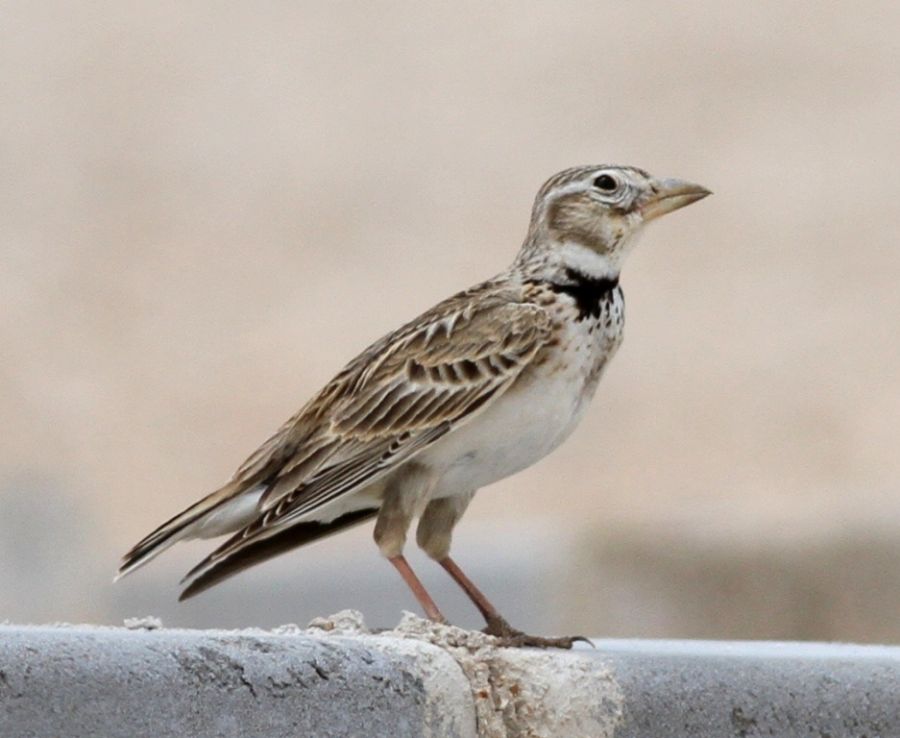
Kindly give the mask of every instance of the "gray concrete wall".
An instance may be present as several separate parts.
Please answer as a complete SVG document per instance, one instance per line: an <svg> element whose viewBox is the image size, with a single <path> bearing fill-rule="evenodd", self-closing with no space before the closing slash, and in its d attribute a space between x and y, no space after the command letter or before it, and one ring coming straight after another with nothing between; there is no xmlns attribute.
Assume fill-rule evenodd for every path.
<svg viewBox="0 0 900 738"><path fill-rule="evenodd" d="M487 636L408 617L393 631L374 635L366 632L358 619L345 615L320 621L310 630L288 627L273 631L190 631L140 627L0 626L0 736L7 738L212 736L329 736L533 737L624 738L791 736L900 738L900 647L807 644L599 640L595 646L568 653L498 649Z"/></svg>

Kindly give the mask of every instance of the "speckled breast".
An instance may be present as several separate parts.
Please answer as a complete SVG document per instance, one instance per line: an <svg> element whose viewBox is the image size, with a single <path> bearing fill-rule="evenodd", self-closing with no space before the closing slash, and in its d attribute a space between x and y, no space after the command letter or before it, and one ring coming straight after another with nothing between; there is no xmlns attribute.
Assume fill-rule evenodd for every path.
<svg viewBox="0 0 900 738"><path fill-rule="evenodd" d="M578 425L594 394L603 369L621 343L624 320L624 302L621 290L616 285L603 301L598 312L581 315L576 300L567 294L555 294L543 305L554 317L555 335L535 358L534 362L502 396L477 417L441 442L440 447L422 455L442 469L441 479L434 492L435 497L451 495L478 488L516 473L530 466L558 447Z"/></svg>

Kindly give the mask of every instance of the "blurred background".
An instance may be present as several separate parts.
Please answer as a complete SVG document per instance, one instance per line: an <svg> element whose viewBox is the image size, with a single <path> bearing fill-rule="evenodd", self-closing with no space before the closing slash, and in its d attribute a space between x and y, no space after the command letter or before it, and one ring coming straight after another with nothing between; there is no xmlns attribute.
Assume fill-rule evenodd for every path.
<svg viewBox="0 0 900 738"><path fill-rule="evenodd" d="M211 545L183 544L114 587L110 581L120 555L150 529L224 482L247 454L365 345L441 298L504 269L520 245L536 188L555 170L581 163L626 163L703 183L716 195L651 227L623 274L628 303L627 338L582 425L566 445L539 465L480 493L456 534L456 559L520 628L617 636L900 640L900 207L900 5L889 0L855 3L704 2L436 3L13 2L0 9L0 474L0 620L120 622L126 616L157 615L169 626L273 626L355 606L372 626L390 626L415 602L372 544L370 526L277 559L180 606L176 581ZM479 626L478 616L437 567L413 553L411 560L452 620Z"/></svg>

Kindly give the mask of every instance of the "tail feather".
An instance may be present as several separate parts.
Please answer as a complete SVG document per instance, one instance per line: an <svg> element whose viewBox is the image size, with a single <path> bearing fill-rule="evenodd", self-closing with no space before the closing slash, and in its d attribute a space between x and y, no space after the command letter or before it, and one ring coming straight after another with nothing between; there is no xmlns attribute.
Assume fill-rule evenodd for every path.
<svg viewBox="0 0 900 738"><path fill-rule="evenodd" d="M164 523L132 547L123 557L115 579L117 580L144 565L178 541L188 537L205 537L202 532L196 536L192 527L219 507L239 494L246 485L233 482L208 495Z"/></svg>
<svg viewBox="0 0 900 738"><path fill-rule="evenodd" d="M244 546L218 561L214 561L216 551L191 570L183 581L193 579L179 597L179 602L190 598L254 565L293 549L323 538L366 521L376 515L377 509L363 509L347 513L327 523L314 522L306 522L295 524L276 534ZM222 548L229 546L232 541L226 541Z"/></svg>

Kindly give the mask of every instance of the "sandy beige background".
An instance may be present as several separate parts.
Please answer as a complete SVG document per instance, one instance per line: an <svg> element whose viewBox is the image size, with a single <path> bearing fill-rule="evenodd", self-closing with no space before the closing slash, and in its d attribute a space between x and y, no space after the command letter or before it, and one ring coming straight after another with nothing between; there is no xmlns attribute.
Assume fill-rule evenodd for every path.
<svg viewBox="0 0 900 738"><path fill-rule="evenodd" d="M174 605L177 577L205 548L180 549L113 589L108 581L120 553L153 526L225 480L246 454L364 345L444 296L492 274L510 262L525 231L532 195L546 176L569 164L619 162L704 183L716 196L653 226L625 271L628 335L583 426L565 447L540 465L479 495L460 531L459 560L481 569L514 621L636 634L890 638L900 587L891 553L853 597L872 622L782 627L773 612L721 627L721 608L757 569L738 541L789 560L799 541L855 541L864 558L871 540L900 551L900 241L900 7L897 3L591 2L569 3L406 3L208 2L6 3L0 13L0 418L0 619L116 621L126 614L160 613L172 624L270 624L356 604L386 623L412 602L362 530L244 576L194 605ZM660 540L666 551L699 551L683 568L709 587L691 597L689 626L653 613L679 604L618 590L615 622L591 614L628 550L628 577L660 577ZM775 570L763 576L764 586L795 592L824 570L858 568L805 550L811 574L795 587ZM702 573L724 550L734 567L725 581ZM783 608L831 609L826 603L788 598ZM448 608L469 625L476 617L455 598ZM566 583L553 598L535 595L546 581ZM624 540L611 559L603 541Z"/></svg>

